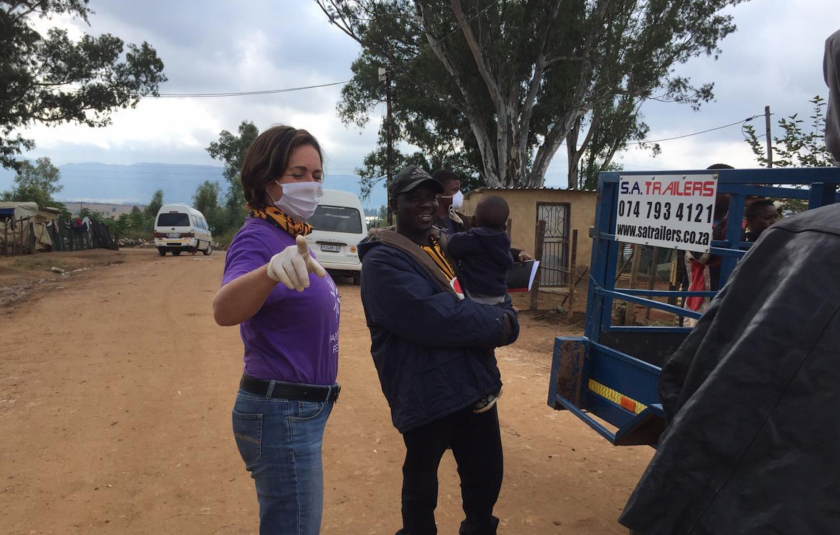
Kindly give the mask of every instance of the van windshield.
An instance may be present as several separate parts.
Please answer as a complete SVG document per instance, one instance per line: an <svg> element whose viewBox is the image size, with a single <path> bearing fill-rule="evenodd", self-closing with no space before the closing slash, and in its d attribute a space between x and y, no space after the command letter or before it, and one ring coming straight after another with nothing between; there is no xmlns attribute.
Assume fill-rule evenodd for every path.
<svg viewBox="0 0 840 535"><path fill-rule="evenodd" d="M306 221L316 230L360 234L362 233L362 225L360 212L356 208L346 207L321 205L316 208L315 214Z"/></svg>
<svg viewBox="0 0 840 535"><path fill-rule="evenodd" d="M158 216L157 226L164 227L189 227L190 223L188 214L182 213L163 213Z"/></svg>

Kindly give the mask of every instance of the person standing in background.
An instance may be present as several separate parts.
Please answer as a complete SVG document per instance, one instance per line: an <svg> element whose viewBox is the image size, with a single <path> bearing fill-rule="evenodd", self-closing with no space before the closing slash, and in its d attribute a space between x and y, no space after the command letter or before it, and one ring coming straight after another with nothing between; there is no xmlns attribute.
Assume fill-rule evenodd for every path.
<svg viewBox="0 0 840 535"><path fill-rule="evenodd" d="M746 224L746 230L744 234L744 241L749 242L755 242L765 230L775 223L778 217L778 211L773 201L769 199L759 199L750 203L746 208L744 212Z"/></svg>
<svg viewBox="0 0 840 535"><path fill-rule="evenodd" d="M435 216L434 225L447 235L459 232L466 232L471 228L470 217L457 211L462 207L464 199L461 189L460 178L458 174L450 170L440 169L430 175L442 186L443 191L438 198L438 208ZM529 253L524 250L511 248L511 253L516 262L525 262L533 259Z"/></svg>
<svg viewBox="0 0 840 535"><path fill-rule="evenodd" d="M833 157L835 165L840 166L840 29L826 39L823 67L825 81L829 89L829 94L826 118L825 139L826 147Z"/></svg>

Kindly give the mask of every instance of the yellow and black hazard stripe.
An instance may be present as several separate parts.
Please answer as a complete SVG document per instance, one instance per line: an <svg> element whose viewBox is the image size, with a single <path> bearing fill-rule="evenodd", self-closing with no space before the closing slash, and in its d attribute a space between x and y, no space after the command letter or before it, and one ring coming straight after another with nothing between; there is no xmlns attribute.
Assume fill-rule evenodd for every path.
<svg viewBox="0 0 840 535"><path fill-rule="evenodd" d="M637 415L647 409L647 406L603 385L592 379L589 379L588 386L589 390L595 394L600 396L608 400Z"/></svg>

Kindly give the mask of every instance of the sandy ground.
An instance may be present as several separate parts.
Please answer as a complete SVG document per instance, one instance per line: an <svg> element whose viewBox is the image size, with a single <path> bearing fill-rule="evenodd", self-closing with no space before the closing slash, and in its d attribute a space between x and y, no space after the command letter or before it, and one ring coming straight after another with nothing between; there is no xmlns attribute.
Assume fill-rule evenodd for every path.
<svg viewBox="0 0 840 535"><path fill-rule="evenodd" d="M211 302L222 275L224 254L159 258L155 249L42 254L35 265L0 259L0 289L17 296L0 304L0 532L10 534L57 534L98 533L129 534L257 534L257 502L252 482L239 457L231 431L230 413L241 368L242 347L237 328L219 328L212 319ZM499 406L505 452L505 478L497 509L501 535L627 533L615 520L652 455L651 448L614 448L570 414L553 411L545 404L553 336L581 331L579 325L569 326L524 315L521 341L497 352L506 389ZM358 288L347 282L340 283L342 302L339 379L344 390L327 426L324 455L326 495L322 534L393 534L400 526L399 507L403 442L392 426L371 359ZM451 454L447 454L440 469L439 533L454 534L462 517L457 476ZM95 268L62 276L48 271L57 261L70 270L91 266Z"/></svg>

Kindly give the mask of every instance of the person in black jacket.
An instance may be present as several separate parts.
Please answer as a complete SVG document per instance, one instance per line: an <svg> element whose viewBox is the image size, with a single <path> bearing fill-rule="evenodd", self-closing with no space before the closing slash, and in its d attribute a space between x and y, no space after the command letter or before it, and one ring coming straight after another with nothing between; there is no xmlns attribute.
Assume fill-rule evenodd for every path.
<svg viewBox="0 0 840 535"><path fill-rule="evenodd" d="M437 469L446 448L451 448L457 462L466 519L461 523L461 535L494 535L499 520L491 514L502 484L503 458L497 408L474 414L473 405L487 392L501 388L491 348L513 343L519 334L518 319L509 300L502 306L486 305L458 297L451 285L456 273L444 252L446 236L433 227L441 186L420 168L408 167L397 176L389 188L390 206L396 214L396 229L374 229L358 247L363 264L361 286L362 301L372 341L371 351L384 395L388 400L394 425L403 435L407 453L403 467L402 510L403 525L399 535L432 535L437 533L434 514L437 502Z"/></svg>
<svg viewBox="0 0 840 535"><path fill-rule="evenodd" d="M641 535L800 534L837 533L840 514L840 419L837 414L840 398L840 318L840 204L807 211L770 226L742 260L692 332L660 371L659 396L668 426L659 441L657 451L618 521Z"/></svg>

